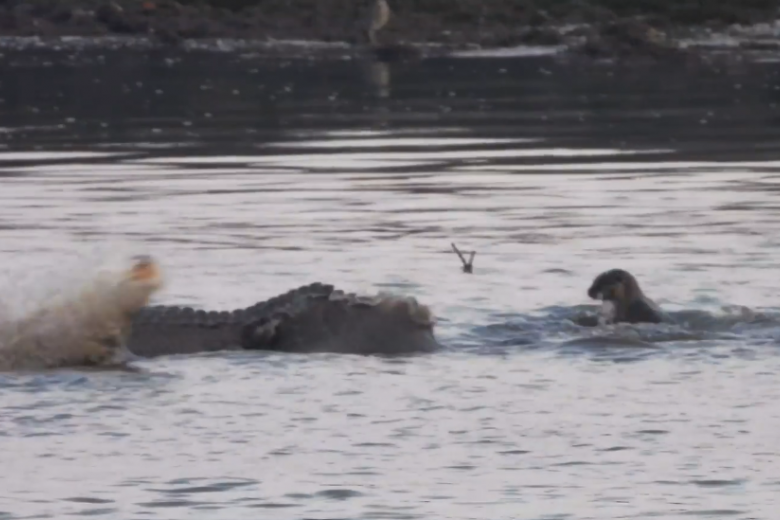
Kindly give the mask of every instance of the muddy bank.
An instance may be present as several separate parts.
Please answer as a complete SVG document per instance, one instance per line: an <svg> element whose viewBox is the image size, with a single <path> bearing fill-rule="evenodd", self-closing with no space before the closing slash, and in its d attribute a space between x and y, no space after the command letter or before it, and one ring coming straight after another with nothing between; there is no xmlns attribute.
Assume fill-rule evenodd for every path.
<svg viewBox="0 0 780 520"><path fill-rule="evenodd" d="M644 1L612 0L585 1L581 0L388 0L393 14L389 22L378 35L379 45L414 44L437 44L445 49L489 48L522 45L557 46L586 55L598 56L641 54L660 56L678 54L684 39L733 32L735 24L746 26L777 19L779 12L776 1L764 0L682 2L671 0ZM259 43L277 40L311 40L343 43L345 49L365 47L364 28L367 0L84 0L0 0L0 36L34 36L46 39L67 36L132 36L146 38L153 44L180 45L188 41L204 41L216 39L236 39ZM746 46L776 48L777 38L771 38L774 28L767 26L763 34L748 34Z"/></svg>

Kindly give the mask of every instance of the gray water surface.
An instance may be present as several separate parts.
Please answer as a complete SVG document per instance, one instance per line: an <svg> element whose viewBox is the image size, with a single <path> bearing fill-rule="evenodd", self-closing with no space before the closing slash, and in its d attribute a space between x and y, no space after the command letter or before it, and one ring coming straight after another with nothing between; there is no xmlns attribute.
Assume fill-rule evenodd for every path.
<svg viewBox="0 0 780 520"><path fill-rule="evenodd" d="M445 352L396 360L333 355L295 356L236 353L154 359L137 363L140 372L59 371L40 374L7 374L0 376L0 518L363 519L534 519L705 518L774 519L780 478L778 466L778 273L780 98L776 68L772 63L629 67L560 63L548 58L439 60L387 67L353 62L262 61L248 54L7 51L0 61L0 259L5 271L53 268L74 251L120 243L154 253L165 266L168 283L157 301L223 309L244 306L315 280L358 292L390 291L413 295L434 309ZM585 292L595 274L616 266L633 271L649 295L671 313L698 312L678 328L640 327L627 332L652 343L653 348L555 347L588 334L564 319L572 306L592 305ZM474 275L464 275L449 245L478 251Z"/></svg>

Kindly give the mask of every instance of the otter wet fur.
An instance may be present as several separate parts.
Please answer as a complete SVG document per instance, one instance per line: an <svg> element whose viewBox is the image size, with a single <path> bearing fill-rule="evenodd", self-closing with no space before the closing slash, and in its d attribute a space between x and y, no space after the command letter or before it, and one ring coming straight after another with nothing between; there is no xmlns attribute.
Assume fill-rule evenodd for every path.
<svg viewBox="0 0 780 520"><path fill-rule="evenodd" d="M612 316L607 319L607 323L660 323L665 321L662 310L649 298L643 293L636 278L630 273L622 269L611 269L600 274L596 277L587 292L589 297L593 299L611 303L614 308Z"/></svg>

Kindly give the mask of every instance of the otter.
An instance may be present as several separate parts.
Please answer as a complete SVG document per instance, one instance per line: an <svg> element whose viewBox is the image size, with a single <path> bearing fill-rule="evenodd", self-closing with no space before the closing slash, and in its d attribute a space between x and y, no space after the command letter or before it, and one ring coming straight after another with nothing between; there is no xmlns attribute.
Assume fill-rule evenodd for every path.
<svg viewBox="0 0 780 520"><path fill-rule="evenodd" d="M620 269L611 269L598 275L593 282L587 292L588 296L593 299L608 302L613 305L612 315L607 318L607 323L660 323L665 321L663 313L657 305L643 293L636 278L627 271Z"/></svg>
<svg viewBox="0 0 780 520"><path fill-rule="evenodd" d="M54 298L44 303L41 308L19 318L0 323L0 370L34 370L69 367L121 365L136 357L126 348L127 340L133 325L133 318L149 301L151 297L162 285L163 278L159 266L150 255L133 256L130 265L119 273L107 272L98 273L77 294Z"/></svg>

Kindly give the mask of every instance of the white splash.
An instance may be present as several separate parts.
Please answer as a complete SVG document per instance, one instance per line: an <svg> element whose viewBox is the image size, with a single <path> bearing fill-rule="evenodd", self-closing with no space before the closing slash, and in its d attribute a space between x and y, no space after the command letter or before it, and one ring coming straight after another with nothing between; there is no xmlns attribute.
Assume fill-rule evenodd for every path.
<svg viewBox="0 0 780 520"><path fill-rule="evenodd" d="M133 312L146 304L153 293L162 286L162 275L156 262L149 256L110 255L102 258L80 258L81 262L63 262L69 269L48 270L24 269L25 276L7 280L0 304L0 370L34 370L69 366L100 365L121 363L132 357L123 344L129 330Z"/></svg>
<svg viewBox="0 0 780 520"><path fill-rule="evenodd" d="M612 301L604 300L600 308L598 317L598 321L600 325L604 325L613 323L616 313L616 309L615 305Z"/></svg>

